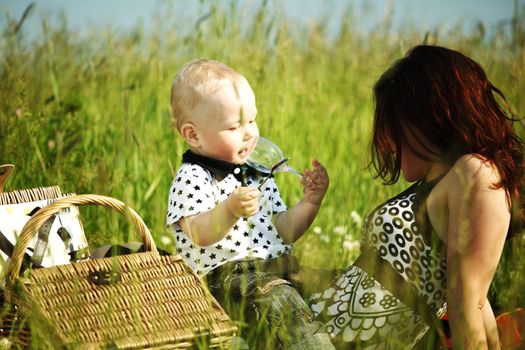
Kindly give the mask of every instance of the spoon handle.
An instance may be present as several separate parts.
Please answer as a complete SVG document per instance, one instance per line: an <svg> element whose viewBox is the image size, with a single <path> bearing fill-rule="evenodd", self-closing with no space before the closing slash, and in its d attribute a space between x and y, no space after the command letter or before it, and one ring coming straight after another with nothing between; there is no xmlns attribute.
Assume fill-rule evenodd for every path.
<svg viewBox="0 0 525 350"><path fill-rule="evenodd" d="M294 168L288 165L285 170L287 172L293 173L294 174L301 178L303 175L302 173L298 171Z"/></svg>
<svg viewBox="0 0 525 350"><path fill-rule="evenodd" d="M257 188L259 190L261 189L264 184L272 175L272 173L271 173L265 177L262 181Z"/></svg>

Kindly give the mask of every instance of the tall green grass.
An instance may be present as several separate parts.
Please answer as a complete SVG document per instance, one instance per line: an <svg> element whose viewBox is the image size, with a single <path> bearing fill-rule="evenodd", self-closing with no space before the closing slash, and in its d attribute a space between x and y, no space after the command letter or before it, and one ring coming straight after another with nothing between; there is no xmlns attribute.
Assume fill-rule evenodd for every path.
<svg viewBox="0 0 525 350"><path fill-rule="evenodd" d="M279 9L265 2L259 10L250 12L232 2L228 8L201 2L200 18L184 22L171 9L154 19L154 29L148 32L139 24L129 31L114 27L94 28L82 33L71 29L66 18L57 16L55 21L41 20L42 35L34 39L25 38L23 24L9 16L0 38L0 163L14 163L17 168L6 190L58 184L66 192L103 194L123 200L144 218L160 247L172 251L173 243L165 229L167 191L186 147L172 128L169 116L169 92L172 79L181 65L199 56L223 61L246 76L255 92L259 112L257 119L261 134L278 143L297 169L308 167L312 158L318 158L329 171L331 184L321 211L312 227L296 245L294 252L305 264L341 267L347 266L357 256L361 217L383 201L407 186L401 181L393 186L384 186L366 169L373 109L372 86L382 72L413 45L425 42L458 49L482 63L492 81L505 92L515 113L525 115L525 8L517 3L514 17L498 28L486 28L482 22L470 30L459 24L448 31L436 30L423 33L408 24L395 32L387 21L364 33L353 29L359 15L351 9L341 15L343 19L336 35L330 34L325 21L300 28ZM93 246L111 241L138 240L116 215L109 215L106 209L82 208L84 227ZM507 254L490 295L498 305L512 305L517 298L523 304L523 258ZM286 202L291 205L301 199L301 187L294 175L278 174L277 179ZM509 246L516 256L523 254L522 242L513 241ZM516 122L517 131L523 135L523 124Z"/></svg>

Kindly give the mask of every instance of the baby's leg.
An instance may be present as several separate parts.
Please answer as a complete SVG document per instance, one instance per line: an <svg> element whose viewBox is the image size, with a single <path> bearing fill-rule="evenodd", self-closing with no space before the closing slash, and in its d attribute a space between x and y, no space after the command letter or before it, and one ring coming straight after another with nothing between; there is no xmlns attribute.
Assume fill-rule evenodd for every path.
<svg viewBox="0 0 525 350"><path fill-rule="evenodd" d="M329 337L321 323L313 321L313 316L311 311L306 303L295 289L287 284L279 284L269 288L262 288L261 291L254 300L259 310L261 318L264 317L267 321L270 328L277 337L283 348L292 350L307 349L317 349L321 350L330 349L335 349Z"/></svg>

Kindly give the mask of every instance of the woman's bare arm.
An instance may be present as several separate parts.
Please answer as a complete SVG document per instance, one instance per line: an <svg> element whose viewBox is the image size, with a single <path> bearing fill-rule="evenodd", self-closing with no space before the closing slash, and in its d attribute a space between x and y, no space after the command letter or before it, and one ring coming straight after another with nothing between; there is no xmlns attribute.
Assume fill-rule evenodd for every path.
<svg viewBox="0 0 525 350"><path fill-rule="evenodd" d="M447 239L447 296L449 319L454 347L460 349L479 349L498 348L497 334L493 330L494 318L487 300L488 290L501 256L510 220L510 210L505 190L494 186L498 181L499 177L493 166L473 156L461 157L451 170L446 196L448 208Z"/></svg>

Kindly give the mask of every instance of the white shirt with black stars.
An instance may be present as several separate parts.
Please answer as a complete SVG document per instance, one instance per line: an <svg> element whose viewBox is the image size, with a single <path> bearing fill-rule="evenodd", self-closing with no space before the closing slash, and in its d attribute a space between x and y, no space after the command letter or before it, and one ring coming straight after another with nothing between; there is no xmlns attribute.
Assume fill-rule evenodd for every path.
<svg viewBox="0 0 525 350"><path fill-rule="evenodd" d="M272 215L287 210L286 206L283 202L274 179L270 178L263 186L259 200L259 211L254 215L248 218L240 218L235 224L232 229L220 242L207 246L197 246L191 240L181 229L178 222L181 218L198 214L210 210L223 201L241 184L232 174L228 174L222 181L218 181L208 170L199 165L187 163L183 163L179 169L170 189L167 216L167 227L173 227L178 253L182 255L188 265L200 275L205 275L213 269L229 261L252 257L267 259L274 258L290 252L293 245L284 243L272 222ZM250 187L258 186L258 179L247 176L246 185Z"/></svg>

